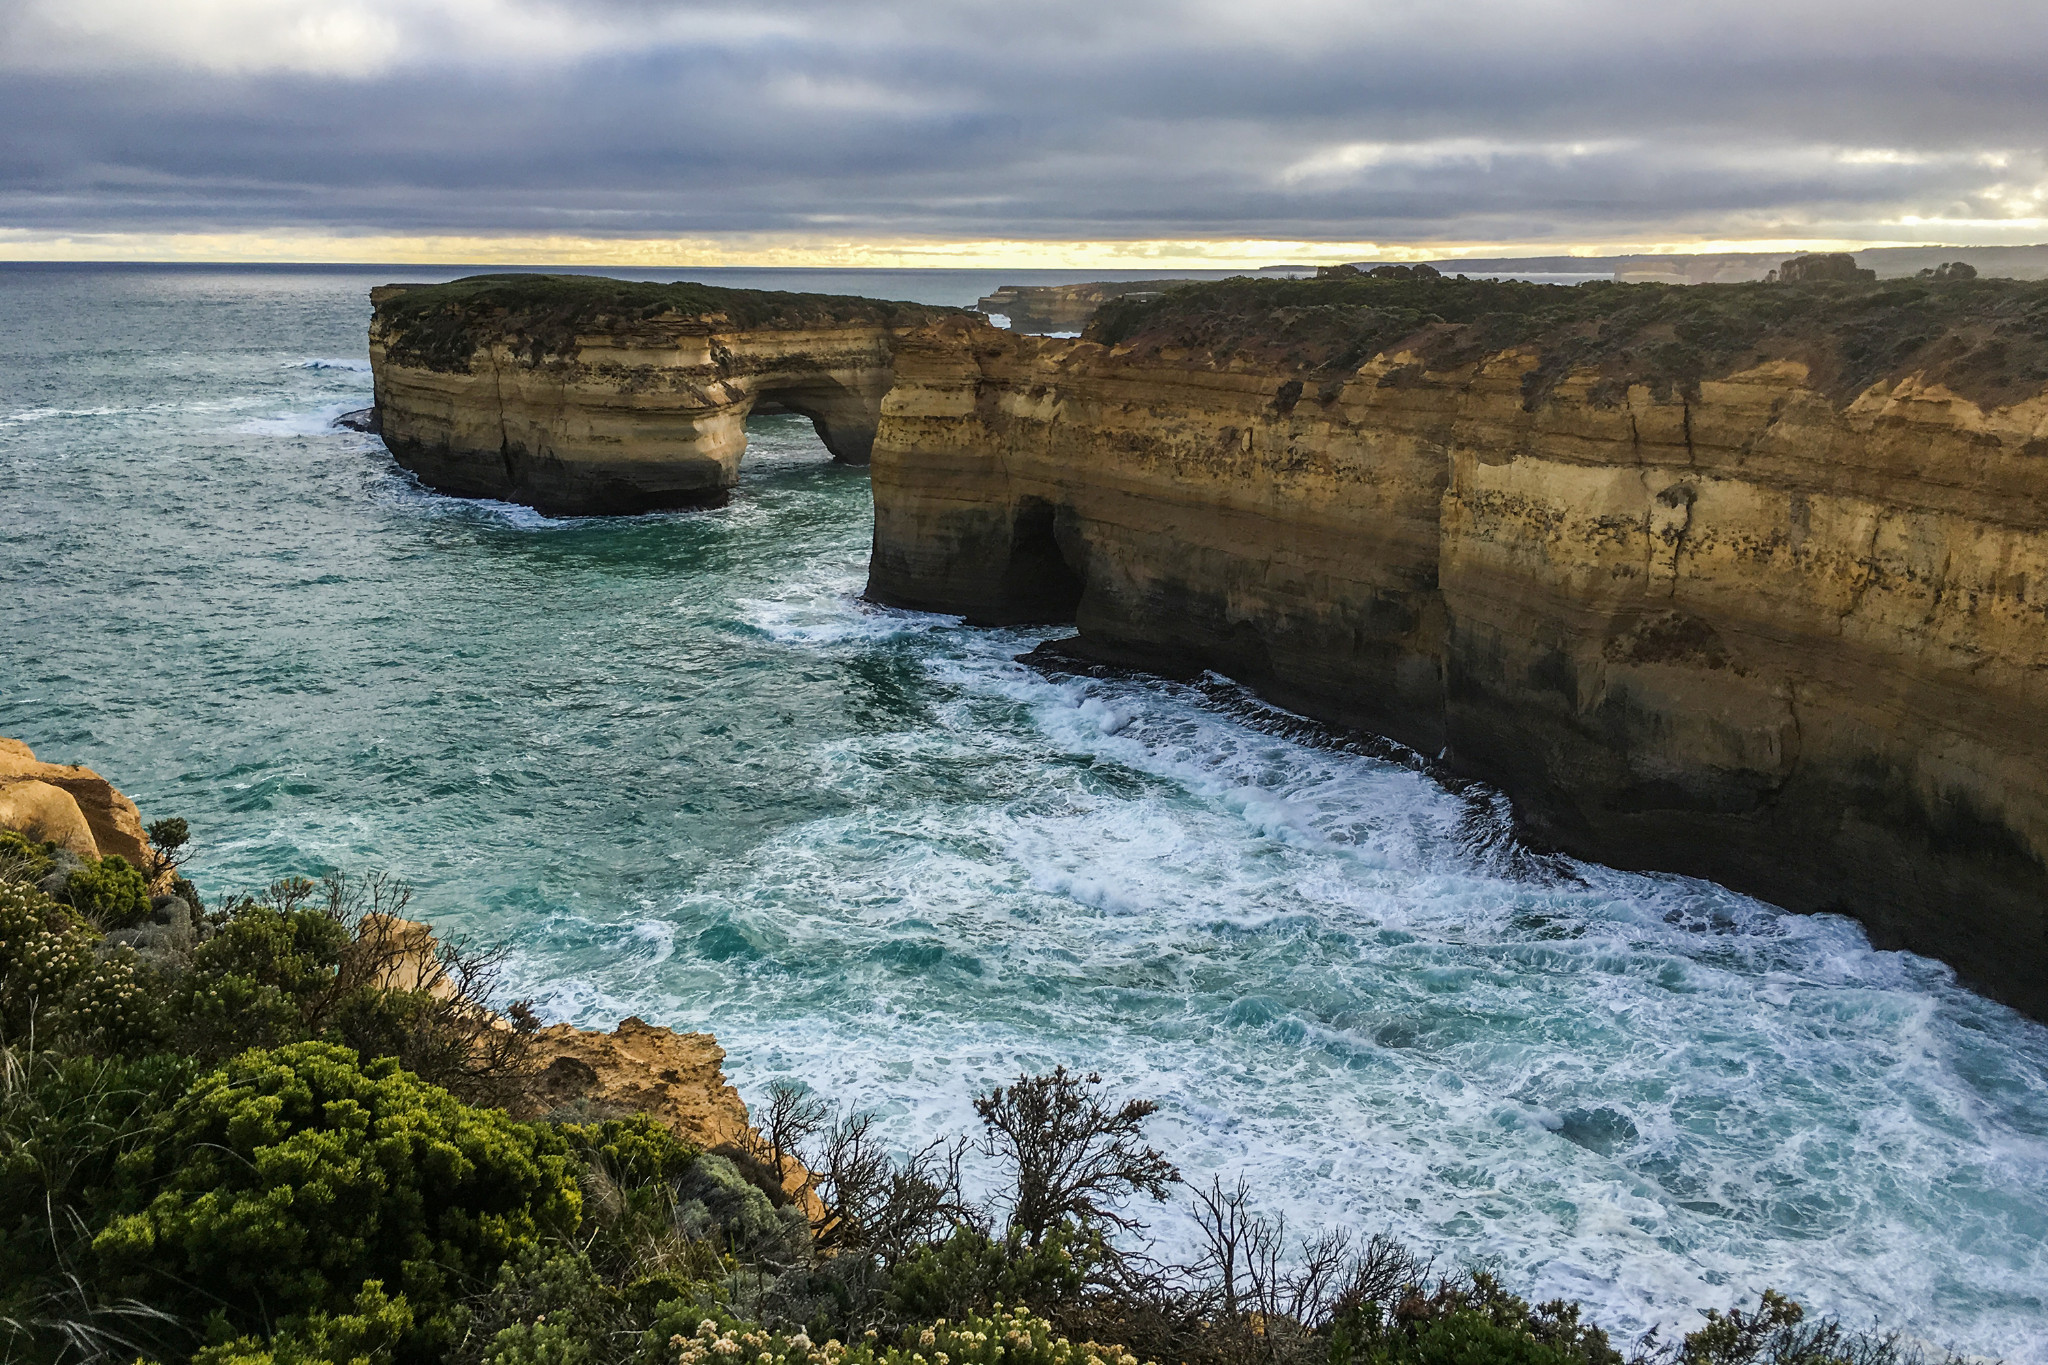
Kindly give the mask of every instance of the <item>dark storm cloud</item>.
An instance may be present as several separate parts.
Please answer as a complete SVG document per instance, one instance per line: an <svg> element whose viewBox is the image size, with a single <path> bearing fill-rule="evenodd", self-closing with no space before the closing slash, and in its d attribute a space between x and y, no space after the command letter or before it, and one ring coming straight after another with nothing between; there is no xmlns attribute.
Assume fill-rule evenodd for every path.
<svg viewBox="0 0 2048 1365"><path fill-rule="evenodd" d="M224 231L243 227L648 236L735 232L1052 238L1203 235L1396 241L1648 239L1679 234L1770 236L1918 219L2024 224L2048 214L2048 30L2032 4L1766 4L1744 1L1666 8L1575 0L1517 4L974 3L686 5L621 0L570 7L508 0L233 0L155 9L127 0L13 0L0 10L0 226L57 231Z"/></svg>

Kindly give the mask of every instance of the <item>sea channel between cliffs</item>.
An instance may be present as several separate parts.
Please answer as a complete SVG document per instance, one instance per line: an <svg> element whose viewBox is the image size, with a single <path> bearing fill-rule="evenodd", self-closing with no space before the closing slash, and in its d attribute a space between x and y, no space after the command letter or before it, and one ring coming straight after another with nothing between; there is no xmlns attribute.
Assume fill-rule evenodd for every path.
<svg viewBox="0 0 2048 1365"><path fill-rule="evenodd" d="M720 511L560 521L422 492L370 439L327 430L326 419L367 399L360 278L75 277L24 285L12 375L33 355L50 388L6 394L4 573L31 609L0 729L111 773L150 810L184 814L211 844L206 882L251 885L310 864L392 867L417 881L427 918L513 941L523 984L555 1018L607 1027L625 1014L716 1033L750 1102L781 1075L886 1112L911 1135L965 1127L967 1095L1028 1065L1083 1064L1167 1103L1162 1137L1189 1171L1246 1172L1301 1224L1343 1213L1456 1255L1494 1257L1537 1293L1570 1293L1623 1325L1772 1282L1828 1309L1992 1351L2040 1337L2048 1046L2042 1028L1963 989L1933 960L1873 950L1850 920L1785 915L1704 882L1519 858L1495 808L1293 721L1222 682L1048 676L1011 662L1045 635L862 605L869 532L866 473L830 463L801 418L756 419L731 504Z"/></svg>

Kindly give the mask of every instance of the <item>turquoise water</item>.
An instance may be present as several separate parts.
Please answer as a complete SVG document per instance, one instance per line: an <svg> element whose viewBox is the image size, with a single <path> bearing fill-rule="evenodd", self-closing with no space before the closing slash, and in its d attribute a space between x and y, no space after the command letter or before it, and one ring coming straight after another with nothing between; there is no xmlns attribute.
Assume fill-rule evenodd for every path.
<svg viewBox="0 0 2048 1365"><path fill-rule="evenodd" d="M970 1124L969 1094L1022 1068L1071 1063L1164 1102L1157 1137L1193 1181L1247 1173L1296 1227L1340 1221L1503 1268L1517 1288L1581 1298L1628 1331L1771 1284L1851 1319L2026 1361L2048 1356L2048 1031L1956 987L1938 963L1870 949L1853 922L1789 916L1707 884L1517 858L1493 807L1292 726L1229 687L1043 677L1011 661L1038 638L860 604L871 516L865 474L831 465L800 419L757 419L739 493L719 512L565 521L420 491L372 439L330 430L332 415L368 402L364 291L380 272L0 271L0 592L13 643L0 667L0 732L111 774L151 815L185 815L202 846L193 872L213 892L332 867L403 874L436 925L511 942L519 985L552 1017L605 1026L626 1014L717 1033L748 1099L782 1076L884 1114L905 1142ZM997 282L933 275L852 285L957 303ZM1154 1224L1170 1249L1187 1231L1170 1207Z"/></svg>

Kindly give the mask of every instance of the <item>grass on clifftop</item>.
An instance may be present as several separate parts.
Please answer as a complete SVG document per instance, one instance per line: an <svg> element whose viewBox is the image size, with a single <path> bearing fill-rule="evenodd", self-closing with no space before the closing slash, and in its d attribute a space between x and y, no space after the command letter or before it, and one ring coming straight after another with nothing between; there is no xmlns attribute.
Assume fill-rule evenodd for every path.
<svg viewBox="0 0 2048 1365"><path fill-rule="evenodd" d="M1765 360L1796 359L1809 364L1815 385L1843 405L1874 383L1920 373L1989 408L2035 397L2048 385L2048 282L1892 280L1873 284L1739 284L1682 286L1601 282L1572 286L1450 278L1430 280L1357 279L1300 281L1239 279L1181 287L1153 301L1112 300L1097 313L1085 336L1144 356L1168 348L1249 358L1335 379L1387 351L1413 349L1429 369L1450 369L1515 346L1535 349L1541 362L1523 384L1527 407L1540 406L1564 373L1594 368L1603 376L1595 398L1619 402L1630 384L1647 384L1657 396L1695 395L1700 381L1732 374Z"/></svg>
<svg viewBox="0 0 2048 1365"><path fill-rule="evenodd" d="M869 323L891 326L915 325L958 310L851 296L726 288L686 282L663 284L578 275L498 274L469 277L445 284L408 286L378 302L375 326L384 333L388 355L395 363L447 372L465 372L476 349L490 341L511 340L534 358L570 353L577 334L609 330L630 331L660 319L670 322L702 322L733 329Z"/></svg>

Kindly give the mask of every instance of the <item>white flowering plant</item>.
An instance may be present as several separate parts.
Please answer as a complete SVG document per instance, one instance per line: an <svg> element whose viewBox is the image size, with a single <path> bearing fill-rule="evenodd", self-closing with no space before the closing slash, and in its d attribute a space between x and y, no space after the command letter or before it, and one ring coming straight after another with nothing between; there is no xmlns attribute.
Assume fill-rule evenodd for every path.
<svg viewBox="0 0 2048 1365"><path fill-rule="evenodd" d="M904 1329L890 1339L871 1329L858 1340L814 1342L805 1332L781 1333L737 1320L719 1310L677 1301L663 1305L654 1329L646 1335L642 1365L1141 1365L1137 1358L1119 1347L1073 1341L1057 1333L1050 1322L1023 1309L1008 1309L998 1302L987 1316L970 1313L956 1321L944 1319Z"/></svg>

